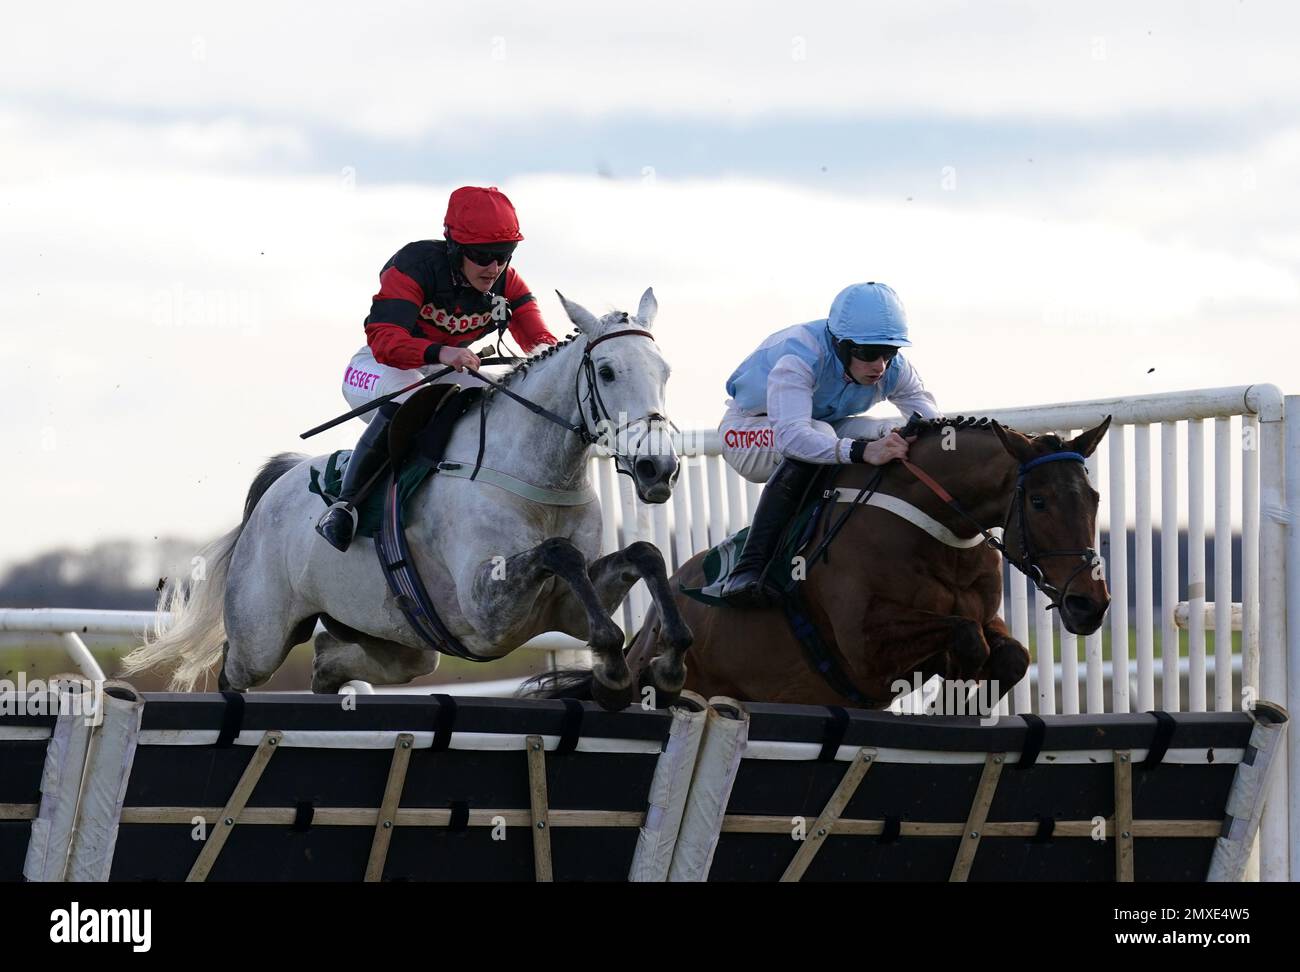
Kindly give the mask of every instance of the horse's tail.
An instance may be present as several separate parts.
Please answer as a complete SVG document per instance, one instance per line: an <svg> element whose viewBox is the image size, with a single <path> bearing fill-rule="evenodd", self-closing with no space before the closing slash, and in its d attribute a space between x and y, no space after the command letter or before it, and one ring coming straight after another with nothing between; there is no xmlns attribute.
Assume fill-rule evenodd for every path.
<svg viewBox="0 0 1300 972"><path fill-rule="evenodd" d="M516 693L516 697L530 699L555 699L570 698L589 701L593 700L592 691L593 674L591 668L568 668L545 672L530 678L523 682Z"/></svg>
<svg viewBox="0 0 1300 972"><path fill-rule="evenodd" d="M160 613L152 632L146 635L144 643L123 658L121 674L128 675L158 667L174 666L169 688L174 691L189 692L220 661L226 641L223 613L229 563L236 543L258 502L273 483L306 457L296 453L282 453L269 459L261 468L251 483L239 525L201 550L196 560L196 569L190 582L174 579L168 581L159 595L157 609Z"/></svg>

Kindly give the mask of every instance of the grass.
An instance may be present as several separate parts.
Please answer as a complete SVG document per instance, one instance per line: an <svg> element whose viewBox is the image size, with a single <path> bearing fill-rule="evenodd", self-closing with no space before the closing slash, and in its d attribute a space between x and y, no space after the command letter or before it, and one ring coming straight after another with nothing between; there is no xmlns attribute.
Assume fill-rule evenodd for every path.
<svg viewBox="0 0 1300 972"><path fill-rule="evenodd" d="M1112 640L1109 625L1104 623L1101 633L1103 660L1110 660L1112 656ZM1189 632L1184 629L1179 629L1179 657L1190 657ZM1137 633L1135 628L1130 625L1128 643L1128 656L1131 662L1137 658ZM1205 640L1207 659L1212 659L1215 651L1215 633L1207 630ZM1163 657L1160 632L1157 628L1153 637L1153 654L1158 659ZM1027 645L1033 658L1037 657L1037 637L1031 621L1030 635ZM1234 654L1241 654L1241 631L1233 631L1232 636L1232 650ZM1081 659L1085 657L1086 643L1080 637L1079 654ZM1073 639L1067 636L1066 640L1067 650ZM1054 625L1059 630L1054 618Z"/></svg>
<svg viewBox="0 0 1300 972"><path fill-rule="evenodd" d="M443 656L436 672L416 680L415 685L443 686L501 679L522 678L546 670L549 661L543 652L519 651L496 662L476 663ZM75 669L55 638L51 637L48 641L0 646L0 678L15 681L19 672L25 672L27 680L43 679ZM272 691L295 691L309 688L312 658L310 644L294 647L283 666L261 690ZM121 657L134 647L132 642L93 644L91 649L101 667L110 677L118 670ZM161 691L166 689L165 676L146 673L130 679L141 691ZM1104 625L1101 633L1103 660L1112 659L1110 625ZM1213 672L1214 632L1206 632L1207 671ZM1129 657L1131 665L1135 665L1137 656L1136 629L1129 627ZM1180 657L1189 657L1189 639L1187 630L1179 630ZM1032 659L1037 659L1037 639L1032 623L1027 646ZM1157 666L1162 655L1159 630L1154 633L1154 651ZM1233 654L1241 653L1241 632L1232 632ZM1081 667L1086 656L1084 643L1079 643L1078 654ZM215 691L215 675L208 688ZM1058 646L1057 661L1061 660Z"/></svg>
<svg viewBox="0 0 1300 972"><path fill-rule="evenodd" d="M444 686L490 680L526 677L548 669L548 660L544 653L530 650L516 652L496 662L478 663L442 656L435 673L415 680L414 685ZM0 678L16 682L19 672L25 673L28 682L74 671L76 667L52 636L48 641L37 641L0 647ZM310 688L312 649L308 643L293 648L284 664L266 684L258 688L263 691L298 691ZM120 666L120 659L137 645L132 642L93 644L91 650L100 666L111 679ZM129 680L140 691L165 691L167 676L144 673ZM215 672L207 688L215 692Z"/></svg>

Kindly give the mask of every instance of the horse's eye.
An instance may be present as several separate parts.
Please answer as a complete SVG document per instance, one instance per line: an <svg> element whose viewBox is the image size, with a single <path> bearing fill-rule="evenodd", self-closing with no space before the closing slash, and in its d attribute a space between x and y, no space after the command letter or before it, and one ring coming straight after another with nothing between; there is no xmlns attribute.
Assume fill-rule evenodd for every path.
<svg viewBox="0 0 1300 972"><path fill-rule="evenodd" d="M1041 511L1046 509L1046 502L1044 498L1040 496L1031 496L1030 501L1031 505L1034 510Z"/></svg>
<svg viewBox="0 0 1300 972"><path fill-rule="evenodd" d="M602 365L599 369L599 375L602 380L606 382L612 382L615 378L615 373L612 368L607 365Z"/></svg>

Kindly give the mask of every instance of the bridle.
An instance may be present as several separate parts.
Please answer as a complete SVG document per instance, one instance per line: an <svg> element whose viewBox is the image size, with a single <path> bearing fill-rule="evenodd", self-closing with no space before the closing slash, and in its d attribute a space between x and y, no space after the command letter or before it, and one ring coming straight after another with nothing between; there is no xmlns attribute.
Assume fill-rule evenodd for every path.
<svg viewBox="0 0 1300 972"><path fill-rule="evenodd" d="M592 349L604 341L615 337L638 335L654 340L650 332L637 329L623 329L603 335L588 343L584 350L581 366L575 377L575 397L581 417L585 400L592 425L592 429L583 428L583 440L589 444L598 444L603 438L616 443L629 428L645 422L647 436L657 427L665 426L676 433L677 428L666 416L658 412L649 412L638 418L616 425L601 395L595 372L595 363L591 356ZM634 478L630 458L610 445L609 451L614 460L617 472ZM581 377L586 379L587 391L585 396L580 393L578 385ZM672 486L680 473L680 463L668 484Z"/></svg>
<svg viewBox="0 0 1300 972"><path fill-rule="evenodd" d="M600 394L591 353L600 343L621 336L639 336L655 341L650 331L634 328L626 328L607 333L588 341L584 347L581 364L575 377L574 396L579 418L578 423L574 423L517 393L502 383L468 368L473 375L541 417L578 436L589 447L611 439L614 443L628 428L644 422L648 433L657 426L665 426L676 432L676 426L662 413L652 412L616 426ZM634 478L633 459L611 446L609 450L614 459L617 472ZM481 422L479 460L481 464L485 436L485 422ZM587 389L585 396L580 390L580 380L586 376ZM673 486L680 472L680 463L669 484ZM591 426L586 420L589 413Z"/></svg>
<svg viewBox="0 0 1300 972"><path fill-rule="evenodd" d="M1025 479L1031 471L1050 462L1061 461L1086 462L1085 457L1078 452L1062 451L1037 457L1021 464L1019 468L1013 498L1003 525L1004 537L1013 517L1017 519L1020 532L1020 556L1011 556L1003 541L993 535L964 510L958 501L930 476L906 458L899 460L910 472L956 512L975 527L984 537L989 546L999 551L1008 562L1026 576L1049 599L1048 610L1060 607L1071 585L1080 572L1090 568L1099 560L1097 551L1093 548L1034 550L1025 511ZM1050 557L1080 557L1082 562L1068 577L1060 588L1047 582L1038 560Z"/></svg>

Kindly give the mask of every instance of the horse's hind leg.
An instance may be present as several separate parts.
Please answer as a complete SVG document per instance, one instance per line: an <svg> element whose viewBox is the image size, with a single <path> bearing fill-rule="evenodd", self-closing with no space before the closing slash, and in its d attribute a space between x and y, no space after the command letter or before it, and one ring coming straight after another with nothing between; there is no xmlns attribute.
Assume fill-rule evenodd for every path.
<svg viewBox="0 0 1300 972"><path fill-rule="evenodd" d="M274 612L258 619L245 615L232 627L232 612L227 611L226 627L228 639L223 650L223 662L218 678L218 686L223 691L243 692L264 682L271 677L282 664L293 647L308 640L315 626L316 614L290 621L284 620Z"/></svg>
<svg viewBox="0 0 1300 972"><path fill-rule="evenodd" d="M348 681L359 680L377 684L402 684L436 669L439 657L436 653L370 637L327 617L322 617L326 630L317 633L313 641L314 652L312 692L333 695Z"/></svg>

